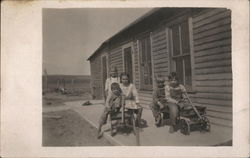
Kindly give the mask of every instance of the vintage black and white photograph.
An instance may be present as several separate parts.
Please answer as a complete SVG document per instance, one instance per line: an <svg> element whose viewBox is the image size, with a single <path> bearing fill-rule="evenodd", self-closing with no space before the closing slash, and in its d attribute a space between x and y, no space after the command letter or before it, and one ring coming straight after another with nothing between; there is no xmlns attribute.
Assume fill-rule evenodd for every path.
<svg viewBox="0 0 250 158"><path fill-rule="evenodd" d="M231 39L231 10L226 8L187 8L164 7L160 8L42 8L42 39L43 45L42 74L42 145L51 147L64 146L232 146L232 65L231 52L232 48Z"/></svg>

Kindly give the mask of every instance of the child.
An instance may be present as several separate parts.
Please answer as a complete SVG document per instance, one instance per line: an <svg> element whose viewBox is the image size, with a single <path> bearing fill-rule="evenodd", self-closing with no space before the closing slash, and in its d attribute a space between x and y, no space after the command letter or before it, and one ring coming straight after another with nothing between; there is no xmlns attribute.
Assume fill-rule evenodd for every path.
<svg viewBox="0 0 250 158"><path fill-rule="evenodd" d="M119 112L120 109L123 103L122 91L119 85L120 84L115 82L111 84L111 92L107 97L105 104L105 107L100 119L99 123L98 134L98 139L102 137L102 134L101 129L104 124L106 124L108 116L111 112L113 113Z"/></svg>
<svg viewBox="0 0 250 158"><path fill-rule="evenodd" d="M184 86L179 83L179 80L177 74L174 72L172 72L169 77L169 83L170 84L166 85L165 90L166 100L167 98L168 102L167 104L169 109L170 115L171 126L169 132L172 133L176 131L177 129L176 124L176 120L180 109L184 108L185 107L191 107L189 106L191 105L186 102L185 101L186 95L185 97L186 91L186 90Z"/></svg>
<svg viewBox="0 0 250 158"><path fill-rule="evenodd" d="M157 87L155 91L153 93L153 103L151 107L152 113L153 111L153 115L155 118L155 125L158 126L160 125L161 120L161 116L160 111L165 108L167 107L167 100L165 96L165 91L164 87L166 86L164 86L165 80L162 78L157 78L156 83L157 83Z"/></svg>
<svg viewBox="0 0 250 158"><path fill-rule="evenodd" d="M124 99L125 108L130 111L131 109L136 115L136 122L137 126L140 126L142 113L143 109L140 105L139 98L139 96L136 88L135 85L130 82L130 79L128 74L127 73L123 73L120 75L121 83L121 88L123 93Z"/></svg>

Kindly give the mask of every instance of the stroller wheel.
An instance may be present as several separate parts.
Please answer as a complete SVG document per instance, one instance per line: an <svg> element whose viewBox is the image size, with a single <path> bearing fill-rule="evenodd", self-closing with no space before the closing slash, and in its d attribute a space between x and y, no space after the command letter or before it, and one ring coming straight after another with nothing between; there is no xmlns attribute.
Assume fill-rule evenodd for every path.
<svg viewBox="0 0 250 158"><path fill-rule="evenodd" d="M181 128L181 133L185 135L189 135L190 133L190 126L188 121L184 119L181 119L180 122L181 127L180 130Z"/></svg>
<svg viewBox="0 0 250 158"><path fill-rule="evenodd" d="M209 119L205 116L202 116L201 123L201 131L205 131L210 132L210 129L211 127Z"/></svg>

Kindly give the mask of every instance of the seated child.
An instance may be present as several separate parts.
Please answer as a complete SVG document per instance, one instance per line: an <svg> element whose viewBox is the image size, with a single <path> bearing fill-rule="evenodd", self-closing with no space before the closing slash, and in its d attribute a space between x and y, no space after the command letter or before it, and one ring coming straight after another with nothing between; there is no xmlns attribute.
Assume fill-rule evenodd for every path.
<svg viewBox="0 0 250 158"><path fill-rule="evenodd" d="M165 88L165 92L166 98L168 101L167 105L168 105L170 117L171 125L169 132L172 133L176 131L177 130L176 125L176 120L180 109L184 108L185 107L190 107L190 105L189 103L185 101L186 96L186 90L184 86L179 83L179 80L176 73L174 72L172 72L169 77L169 83Z"/></svg>
<svg viewBox="0 0 250 158"><path fill-rule="evenodd" d="M162 78L157 78L156 82L157 84L156 90L153 93L153 104L151 105L151 109L153 113L153 115L155 119L155 125L158 126L160 125L161 119L161 110L167 107L167 100L165 96L165 92L164 85L165 80Z"/></svg>
<svg viewBox="0 0 250 158"><path fill-rule="evenodd" d="M105 107L103 112L100 118L98 130L98 138L101 138L102 136L102 134L101 129L104 124L106 124L108 116L111 112L113 113L119 112L124 100L122 96L122 91L119 85L120 84L115 82L111 84L111 92L107 97L105 104Z"/></svg>

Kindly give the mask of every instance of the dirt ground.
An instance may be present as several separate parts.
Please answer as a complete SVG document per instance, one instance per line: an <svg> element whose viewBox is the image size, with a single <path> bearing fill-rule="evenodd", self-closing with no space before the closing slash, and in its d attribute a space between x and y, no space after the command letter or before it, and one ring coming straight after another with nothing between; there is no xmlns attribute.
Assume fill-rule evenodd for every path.
<svg viewBox="0 0 250 158"><path fill-rule="evenodd" d="M43 146L112 146L109 142L103 138L97 140L97 129L92 126L85 120L72 110L62 110L64 111L47 112L43 114ZM81 100L88 99L88 95L82 96L68 96L56 93L50 93L43 96L43 108L47 108L60 106L64 106L64 101Z"/></svg>
<svg viewBox="0 0 250 158"><path fill-rule="evenodd" d="M101 139L97 139L97 129L92 126L86 121L80 117L77 113L72 110L67 110L63 111L51 112L43 114L43 146L110 146L111 144L103 138Z"/></svg>
<svg viewBox="0 0 250 158"><path fill-rule="evenodd" d="M60 93L52 92L51 93L47 93L44 95L43 96L43 107L51 107L60 106L64 105L63 101L68 101L85 100L89 100L91 99L91 95L87 92L78 94L70 94L64 95Z"/></svg>

